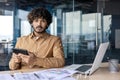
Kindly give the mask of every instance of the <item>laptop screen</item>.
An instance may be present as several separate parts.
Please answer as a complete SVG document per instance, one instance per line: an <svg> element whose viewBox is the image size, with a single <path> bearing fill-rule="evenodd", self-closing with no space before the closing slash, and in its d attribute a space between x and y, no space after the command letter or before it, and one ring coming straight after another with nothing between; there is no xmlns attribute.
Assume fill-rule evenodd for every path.
<svg viewBox="0 0 120 80"><path fill-rule="evenodd" d="M99 68L104 56L109 45L109 42L105 42L107 43L101 43L98 50L95 58L91 69L90 74L92 74L95 70Z"/></svg>

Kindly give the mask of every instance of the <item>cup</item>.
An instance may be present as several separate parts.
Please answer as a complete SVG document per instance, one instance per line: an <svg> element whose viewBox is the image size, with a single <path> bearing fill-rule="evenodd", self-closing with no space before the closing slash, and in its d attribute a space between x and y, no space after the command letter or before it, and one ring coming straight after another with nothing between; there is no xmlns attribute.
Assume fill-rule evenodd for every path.
<svg viewBox="0 0 120 80"><path fill-rule="evenodd" d="M117 59L110 59L109 62L109 71L113 73L118 72L119 72L119 60Z"/></svg>

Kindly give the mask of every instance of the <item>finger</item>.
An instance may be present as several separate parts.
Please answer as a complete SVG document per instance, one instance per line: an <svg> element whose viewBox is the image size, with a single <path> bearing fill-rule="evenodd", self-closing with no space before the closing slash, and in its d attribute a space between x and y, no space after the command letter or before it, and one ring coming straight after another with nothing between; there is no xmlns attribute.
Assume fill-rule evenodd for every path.
<svg viewBox="0 0 120 80"><path fill-rule="evenodd" d="M29 55L33 54L31 53L33 52L28 52Z"/></svg>
<svg viewBox="0 0 120 80"><path fill-rule="evenodd" d="M29 56L25 55L24 55L19 56L23 59L29 58Z"/></svg>
<svg viewBox="0 0 120 80"><path fill-rule="evenodd" d="M18 55L19 57L23 57L27 55L25 55L20 53Z"/></svg>
<svg viewBox="0 0 120 80"><path fill-rule="evenodd" d="M12 57L13 56L17 56L17 54L13 53Z"/></svg>
<svg viewBox="0 0 120 80"><path fill-rule="evenodd" d="M18 56L14 53L13 52L12 58L16 59Z"/></svg>
<svg viewBox="0 0 120 80"><path fill-rule="evenodd" d="M29 56L34 57L35 55L31 52L29 52Z"/></svg>
<svg viewBox="0 0 120 80"><path fill-rule="evenodd" d="M21 62L21 58L17 56L13 58L16 63Z"/></svg>

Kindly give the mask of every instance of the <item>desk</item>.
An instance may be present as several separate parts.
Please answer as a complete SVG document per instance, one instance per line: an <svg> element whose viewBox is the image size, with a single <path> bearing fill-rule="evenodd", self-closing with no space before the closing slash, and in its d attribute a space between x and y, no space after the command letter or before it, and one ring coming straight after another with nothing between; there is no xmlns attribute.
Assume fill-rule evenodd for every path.
<svg viewBox="0 0 120 80"><path fill-rule="evenodd" d="M80 77L80 74L78 74L76 75L77 78L79 76L79 79L78 80L120 80L120 72L112 73L108 70L108 63L102 63L101 67L96 71L92 75L88 76L87 77L86 76L84 76L83 75ZM86 78L85 78L86 77Z"/></svg>
<svg viewBox="0 0 120 80"><path fill-rule="evenodd" d="M86 77L85 75L75 74L76 75L72 76L76 78L76 80L120 80L120 72L113 73L109 72L108 67L108 63L102 63L101 67L91 75ZM20 70L8 71L1 71L0 74L4 74L7 73L12 74L18 72L29 72L33 71L44 70L42 69L24 69Z"/></svg>

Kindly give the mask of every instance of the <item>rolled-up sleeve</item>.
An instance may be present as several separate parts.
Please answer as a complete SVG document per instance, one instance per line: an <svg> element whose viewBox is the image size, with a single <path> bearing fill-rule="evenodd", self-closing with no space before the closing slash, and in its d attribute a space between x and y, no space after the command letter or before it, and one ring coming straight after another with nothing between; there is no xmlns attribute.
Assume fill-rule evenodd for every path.
<svg viewBox="0 0 120 80"><path fill-rule="evenodd" d="M13 59L11 58L10 62L9 63L9 67L11 70L15 70L20 68L20 63L15 63Z"/></svg>
<svg viewBox="0 0 120 80"><path fill-rule="evenodd" d="M13 58L11 57L10 61L9 62L9 68L12 70L19 69L21 65L19 63L15 63ZM18 40L15 47L17 47L18 48L20 44L20 39L18 39Z"/></svg>

